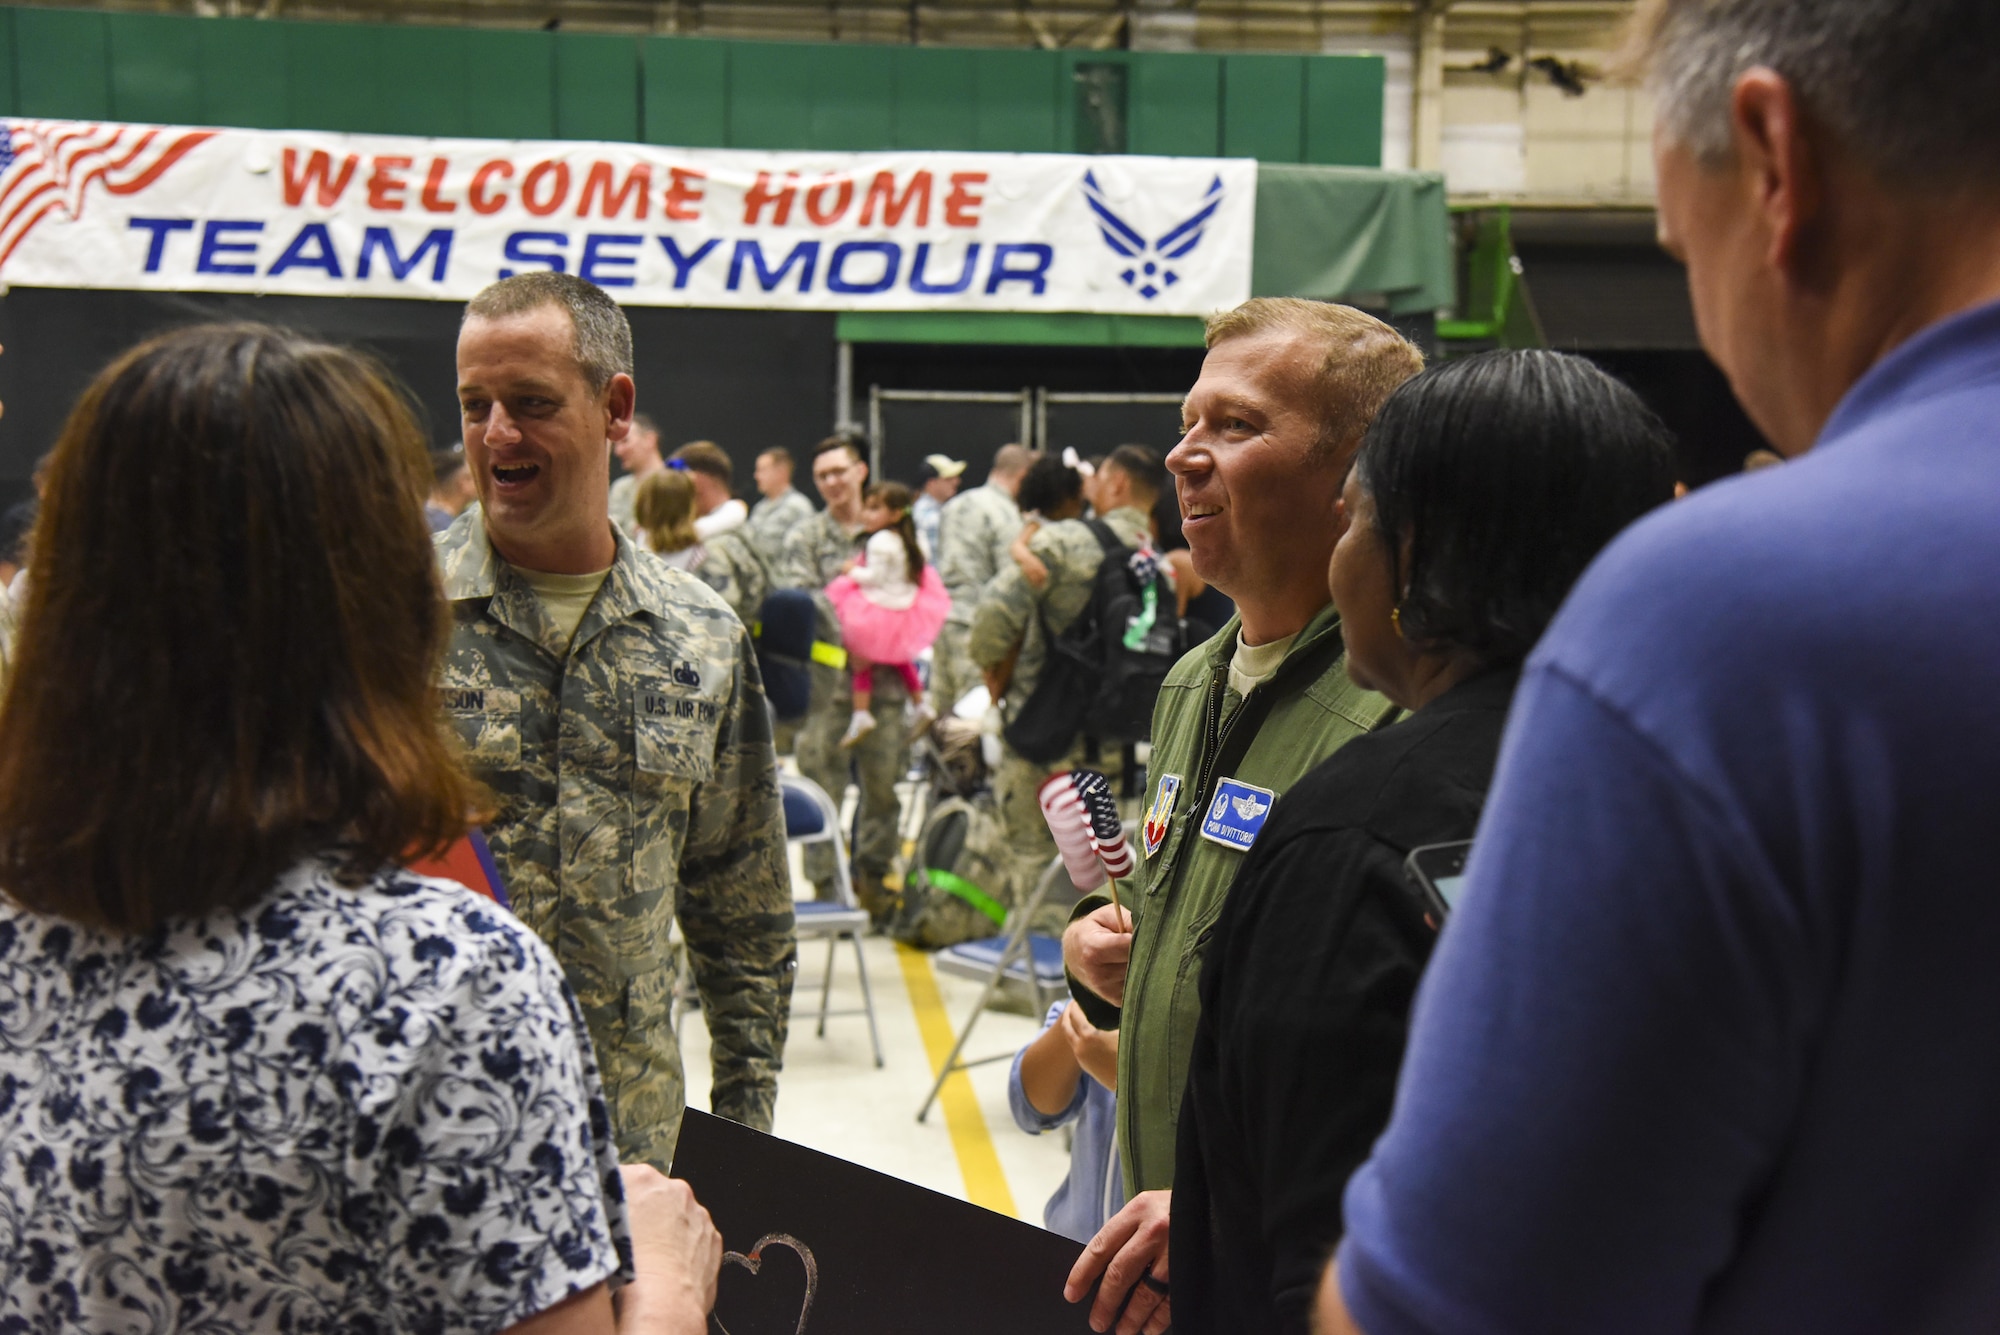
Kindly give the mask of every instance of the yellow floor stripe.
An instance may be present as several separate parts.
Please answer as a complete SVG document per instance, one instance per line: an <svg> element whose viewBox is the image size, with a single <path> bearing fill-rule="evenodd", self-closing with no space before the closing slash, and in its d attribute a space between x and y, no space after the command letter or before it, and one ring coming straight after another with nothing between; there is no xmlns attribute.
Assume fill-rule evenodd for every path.
<svg viewBox="0 0 2000 1335"><path fill-rule="evenodd" d="M970 1202L1018 1219L1014 1201L968 1075L963 1070L954 1073L944 1084L939 1099ZM956 1036L943 1005L928 954L898 942L897 956L933 1075L944 1068Z"/></svg>

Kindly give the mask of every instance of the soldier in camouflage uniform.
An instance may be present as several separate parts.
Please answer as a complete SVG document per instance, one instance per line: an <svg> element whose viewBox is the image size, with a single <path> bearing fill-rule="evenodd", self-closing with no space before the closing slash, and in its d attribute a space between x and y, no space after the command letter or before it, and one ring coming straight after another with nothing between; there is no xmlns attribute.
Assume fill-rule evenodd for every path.
<svg viewBox="0 0 2000 1335"><path fill-rule="evenodd" d="M1016 644L1020 645L1002 703L1003 716L1012 718L1036 687L1053 638L1069 627L1088 605L1105 551L1090 527L1079 518L1046 523L1029 541L1029 549L1047 566L1048 582L1037 589L1011 560L983 591L974 613L969 640L970 658L983 670L1001 669ZM1032 763L1004 743L994 786L1010 861L1010 904L1020 904L1056 852L1036 792L1049 774L1086 765L1119 779L1122 755L1115 747L1096 752L1080 736L1069 754L1051 766ZM1164 472L1156 455L1140 446L1122 446L1101 467L1093 494L1104 510L1100 518L1126 547L1151 546L1151 511L1158 498Z"/></svg>
<svg viewBox="0 0 2000 1335"><path fill-rule="evenodd" d="M877 913L886 903L884 883L898 850L899 800L894 787L908 769L908 691L897 672L879 667L874 673L872 706L878 725L849 748L840 745L854 707L850 672L817 662L812 665L812 700L797 737L796 754L801 772L825 789L837 805L846 788L851 765L860 791L859 828L853 853L856 891L864 906ZM822 442L814 458L813 477L828 506L792 529L772 581L776 587L808 590L816 601L816 638L833 645L841 644L841 629L823 589L859 555L861 493L868 477L868 464L850 438L835 435ZM829 896L833 864L822 846L809 848L805 871L824 898Z"/></svg>
<svg viewBox="0 0 2000 1335"><path fill-rule="evenodd" d="M773 448L758 454L754 471L754 479L761 497L750 512L748 524L752 544L769 569L775 569L782 559L786 541L791 531L814 514L814 508L809 500L792 486L794 466L789 450Z"/></svg>
<svg viewBox="0 0 2000 1335"><path fill-rule="evenodd" d="M612 522L629 536L637 538L638 530L635 514L636 488L645 476L663 467L658 430L650 417L643 413L634 413L631 429L624 439L614 444L614 451L626 472L610 484L609 509Z"/></svg>
<svg viewBox="0 0 2000 1335"><path fill-rule="evenodd" d="M953 608L933 647L932 707L939 715L948 714L959 699L980 683L980 672L967 655L967 641L975 607L986 584L1004 568L1012 565L1007 551L1023 525L1015 500L1021 480L1035 456L1021 445L1009 444L997 450L984 485L954 497L942 509L936 561L939 576L952 596Z"/></svg>
<svg viewBox="0 0 2000 1335"><path fill-rule="evenodd" d="M729 508L741 515L741 506L730 507L733 466L727 454L711 442L695 442L678 448L671 457L676 466L684 467L695 487L697 513L706 524L723 524L721 528L707 531L701 540L703 555L691 572L723 597L747 627L758 621L763 603L771 587L768 566L756 551L747 522L727 520Z"/></svg>
<svg viewBox="0 0 2000 1335"><path fill-rule="evenodd" d="M515 912L553 947L580 1002L599 1058L621 1158L668 1166L684 1108L684 1079L671 1017L675 974L667 934L678 916L713 1041L713 1110L768 1131L788 1019L796 945L773 750L760 680L743 625L711 590L642 552L608 521L608 440L627 429L633 396L629 330L616 306L599 290L568 275L533 272L490 286L470 303L458 346L465 443L483 501L437 539L444 586L456 620L441 693L475 772L499 800L488 833Z"/></svg>

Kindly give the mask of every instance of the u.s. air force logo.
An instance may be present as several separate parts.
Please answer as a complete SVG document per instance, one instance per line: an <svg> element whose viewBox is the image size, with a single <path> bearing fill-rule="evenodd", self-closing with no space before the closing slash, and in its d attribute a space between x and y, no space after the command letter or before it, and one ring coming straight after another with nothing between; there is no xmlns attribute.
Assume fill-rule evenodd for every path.
<svg viewBox="0 0 2000 1335"><path fill-rule="evenodd" d="M1182 280L1179 269L1205 238L1207 227L1225 197L1225 189L1218 173L1191 213L1151 241L1133 223L1113 208L1094 170L1084 174L1082 189L1086 202L1096 218L1101 238L1120 259L1128 262L1118 274L1121 280L1149 302Z"/></svg>

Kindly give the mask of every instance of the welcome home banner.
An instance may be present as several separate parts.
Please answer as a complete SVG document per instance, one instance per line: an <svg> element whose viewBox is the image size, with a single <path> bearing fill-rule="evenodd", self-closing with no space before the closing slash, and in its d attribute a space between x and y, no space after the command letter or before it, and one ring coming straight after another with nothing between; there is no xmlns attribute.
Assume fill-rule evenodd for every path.
<svg viewBox="0 0 2000 1335"><path fill-rule="evenodd" d="M48 121L0 123L0 283L50 287L191 290L464 300L498 277L544 267L579 274L631 304L676 306L860 310L1051 311L1199 316L1248 298L1257 165L1249 160L920 152L838 154L676 149L626 144L461 140Z"/></svg>

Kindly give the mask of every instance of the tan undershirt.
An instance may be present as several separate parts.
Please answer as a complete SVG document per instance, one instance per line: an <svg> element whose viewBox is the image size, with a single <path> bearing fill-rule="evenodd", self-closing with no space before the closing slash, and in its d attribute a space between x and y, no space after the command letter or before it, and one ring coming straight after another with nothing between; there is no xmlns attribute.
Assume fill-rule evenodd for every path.
<svg viewBox="0 0 2000 1335"><path fill-rule="evenodd" d="M1241 696L1247 697L1255 687L1275 673L1297 637L1296 633L1263 645L1251 646L1243 642L1240 631L1228 670L1228 685Z"/></svg>
<svg viewBox="0 0 2000 1335"><path fill-rule="evenodd" d="M536 593L545 613L560 633L566 647L572 640L589 606L609 573L609 569L578 575L548 573L514 567Z"/></svg>

